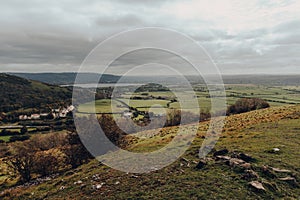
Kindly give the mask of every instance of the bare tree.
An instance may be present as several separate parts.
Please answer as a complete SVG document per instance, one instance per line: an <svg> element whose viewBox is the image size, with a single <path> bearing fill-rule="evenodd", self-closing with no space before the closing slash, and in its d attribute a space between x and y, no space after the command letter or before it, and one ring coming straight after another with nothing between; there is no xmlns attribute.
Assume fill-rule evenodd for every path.
<svg viewBox="0 0 300 200"><path fill-rule="evenodd" d="M6 163L16 172L20 175L22 183L23 182L27 182L31 180L32 176L33 169L34 163L34 151L32 147L28 141L24 141L26 142L16 142L12 144L10 150L11 156L9 156L7 160L6 158Z"/></svg>

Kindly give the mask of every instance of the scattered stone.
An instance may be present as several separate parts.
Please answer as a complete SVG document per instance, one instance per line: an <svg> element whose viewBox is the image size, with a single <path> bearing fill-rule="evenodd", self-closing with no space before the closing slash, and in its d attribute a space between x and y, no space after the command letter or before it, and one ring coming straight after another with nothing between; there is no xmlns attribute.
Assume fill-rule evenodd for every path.
<svg viewBox="0 0 300 200"><path fill-rule="evenodd" d="M268 151L270 153L279 153L280 151L280 149L278 148L274 148Z"/></svg>
<svg viewBox="0 0 300 200"><path fill-rule="evenodd" d="M100 179L99 174L95 174L92 176L92 180L96 181Z"/></svg>
<svg viewBox="0 0 300 200"><path fill-rule="evenodd" d="M240 159L236 158L231 158L228 163L230 165L228 166L234 167L241 166L241 165L246 163L246 162Z"/></svg>
<svg viewBox="0 0 300 200"><path fill-rule="evenodd" d="M79 181L74 182L74 185L82 184L83 182L81 180L77 180Z"/></svg>
<svg viewBox="0 0 300 200"><path fill-rule="evenodd" d="M265 189L263 185L261 185L263 184L257 181L252 181L248 184L257 190L261 191L265 191Z"/></svg>
<svg viewBox="0 0 300 200"><path fill-rule="evenodd" d="M251 169L251 164L246 162L246 163L240 165L242 168L247 169Z"/></svg>
<svg viewBox="0 0 300 200"><path fill-rule="evenodd" d="M132 178L137 178L139 177L135 175L131 175Z"/></svg>
<svg viewBox="0 0 300 200"><path fill-rule="evenodd" d="M198 162L194 160L191 162L194 164L198 164Z"/></svg>
<svg viewBox="0 0 300 200"><path fill-rule="evenodd" d="M183 157L180 159L184 161L187 163L189 163L189 160Z"/></svg>
<svg viewBox="0 0 300 200"><path fill-rule="evenodd" d="M196 167L197 169L201 169L208 163L204 160L202 159L197 163Z"/></svg>
<svg viewBox="0 0 300 200"><path fill-rule="evenodd" d="M296 179L293 177L292 177L288 176L290 177L278 178L278 179L282 181L284 181L294 186L298 186Z"/></svg>
<svg viewBox="0 0 300 200"><path fill-rule="evenodd" d="M218 160L229 161L231 158L232 157L226 156L216 156L217 161Z"/></svg>
<svg viewBox="0 0 300 200"><path fill-rule="evenodd" d="M160 169L156 167L155 167L150 167L151 172L152 171L156 171Z"/></svg>
<svg viewBox="0 0 300 200"><path fill-rule="evenodd" d="M120 183L121 182L117 181L116 180L115 185L119 185Z"/></svg>
<svg viewBox="0 0 300 200"><path fill-rule="evenodd" d="M271 168L274 172L285 173L290 173L291 171L286 169L282 169L276 168L271 167Z"/></svg>
<svg viewBox="0 0 300 200"><path fill-rule="evenodd" d="M226 149L224 149L214 152L213 156L215 157L218 156L222 156L227 154L230 152Z"/></svg>
<svg viewBox="0 0 300 200"><path fill-rule="evenodd" d="M101 184L92 185L92 189L96 190L97 189L101 189L104 184L105 183L101 183Z"/></svg>

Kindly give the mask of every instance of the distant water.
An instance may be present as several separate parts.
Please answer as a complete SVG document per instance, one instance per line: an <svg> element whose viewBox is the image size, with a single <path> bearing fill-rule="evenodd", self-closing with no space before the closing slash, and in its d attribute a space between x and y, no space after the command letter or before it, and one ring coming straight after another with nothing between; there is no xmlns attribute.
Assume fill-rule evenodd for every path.
<svg viewBox="0 0 300 200"><path fill-rule="evenodd" d="M101 84L94 83L90 83L88 84L76 84L70 85L72 84L68 85L60 85L63 87L67 87L71 86L85 88L95 88L99 87L97 88L106 87L115 87L115 86L119 87L134 86L139 86L144 84L138 83L99 83Z"/></svg>

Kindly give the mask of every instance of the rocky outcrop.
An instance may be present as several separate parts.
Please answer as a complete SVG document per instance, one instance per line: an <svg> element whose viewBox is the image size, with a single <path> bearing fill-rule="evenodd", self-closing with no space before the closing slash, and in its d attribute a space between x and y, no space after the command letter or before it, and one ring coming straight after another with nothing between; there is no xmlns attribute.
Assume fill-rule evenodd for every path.
<svg viewBox="0 0 300 200"><path fill-rule="evenodd" d="M259 191L266 191L266 190L263 185L263 184L257 181L253 181L249 182L249 185L253 188Z"/></svg>

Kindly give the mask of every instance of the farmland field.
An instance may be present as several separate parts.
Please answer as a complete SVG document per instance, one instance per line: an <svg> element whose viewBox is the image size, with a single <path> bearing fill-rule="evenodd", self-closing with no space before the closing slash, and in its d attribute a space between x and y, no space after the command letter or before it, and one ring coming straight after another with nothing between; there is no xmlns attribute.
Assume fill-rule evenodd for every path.
<svg viewBox="0 0 300 200"><path fill-rule="evenodd" d="M272 87L260 85L248 84L229 84L225 85L226 93L226 105L233 105L238 99L247 97L251 98L256 97L266 100L271 106L279 106L291 104L300 104L300 92L298 86L276 86ZM123 102L130 106L142 111L149 111L149 109L156 114L160 114L166 112L170 109L180 109L180 103L172 100L177 98L171 91L150 91L148 92L141 92L131 93L127 92L121 95L118 100ZM122 112L128 108L115 100L101 99L94 102L87 103L80 106L79 111L82 112L93 112L93 108L95 105L96 113ZM194 87L196 91L195 93L199 106L202 111L209 111L211 106L211 99L204 85L195 85ZM184 110L192 112L195 112L195 108L187 106ZM217 102L225 97L219 96L221 97L213 97ZM187 96L188 92L183 91L178 94ZM189 101L194 101L194 99L187 98L186 103L189 104Z"/></svg>

